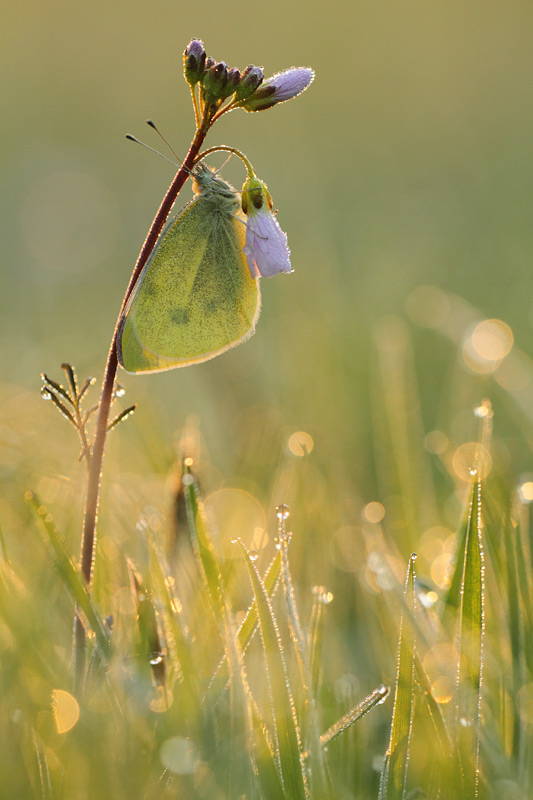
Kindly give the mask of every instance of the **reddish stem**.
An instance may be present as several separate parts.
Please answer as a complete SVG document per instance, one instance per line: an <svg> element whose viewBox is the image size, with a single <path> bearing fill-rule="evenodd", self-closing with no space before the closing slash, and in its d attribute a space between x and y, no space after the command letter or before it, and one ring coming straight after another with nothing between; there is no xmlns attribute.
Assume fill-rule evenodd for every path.
<svg viewBox="0 0 533 800"><path fill-rule="evenodd" d="M116 344L118 328L122 312L152 251L179 192L189 175L206 135L208 126L204 125L196 133L184 162L174 178L157 212L140 252L126 291L110 345L102 386L95 433L89 470L81 545L81 572L87 584L90 585L94 555L95 537L99 500L100 484L110 410L118 363ZM85 667L85 629L79 616L76 612L74 627L74 684L77 694L82 690Z"/></svg>

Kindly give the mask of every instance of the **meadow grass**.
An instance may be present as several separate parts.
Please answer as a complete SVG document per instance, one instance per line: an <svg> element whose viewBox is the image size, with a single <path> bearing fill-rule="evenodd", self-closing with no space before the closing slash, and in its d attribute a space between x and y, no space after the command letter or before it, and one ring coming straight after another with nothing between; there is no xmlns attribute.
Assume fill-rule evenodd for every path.
<svg viewBox="0 0 533 800"><path fill-rule="evenodd" d="M398 337L398 321L388 319L377 334L379 398L383 405L375 435L377 454L400 487L389 503L421 511L432 497L438 507L452 477L455 483L454 503L441 511L443 523L424 529L415 523L395 525L386 503L372 502L362 508L362 523L325 532L332 559L341 564L339 587L304 584L322 550L306 539L307 467L320 460L303 435L292 443L298 478L287 491L291 504L269 509L268 536L232 514L229 526L216 516L221 510L201 487L206 462L189 427L182 432L180 454L162 495L173 507L167 518L156 501L134 518L118 511L121 490L115 481L102 509L92 591L88 592L75 559L76 523L58 502L59 522L54 521L54 503L45 503L31 488L13 504L26 533L23 549L3 526L0 592L2 798L197 798L528 798L532 786L533 656L532 556L528 509L533 483L516 474L492 429L499 424L487 399L471 410L473 441L452 445L444 431L420 432L409 337ZM74 693L70 641L75 603L88 631L88 656L82 692ZM334 508L336 491L345 494L331 465L319 464L327 476L322 501ZM130 540L113 534L119 512L135 530ZM136 424L135 416L112 435L121 438ZM430 460L438 467L428 474L415 465ZM456 515L455 536L446 521Z"/></svg>

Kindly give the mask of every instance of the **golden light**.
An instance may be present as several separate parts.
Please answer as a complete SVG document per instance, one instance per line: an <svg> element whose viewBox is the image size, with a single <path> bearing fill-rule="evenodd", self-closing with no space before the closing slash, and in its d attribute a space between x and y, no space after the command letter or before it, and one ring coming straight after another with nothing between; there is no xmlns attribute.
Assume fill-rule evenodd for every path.
<svg viewBox="0 0 533 800"><path fill-rule="evenodd" d="M418 549L419 553L430 562L432 562L445 552L445 543L452 532L444 527L436 526L426 530L422 535Z"/></svg>
<svg viewBox="0 0 533 800"><path fill-rule="evenodd" d="M55 689L51 692L52 708L57 731L59 734L63 734L71 730L79 720L80 710L78 702L70 693L63 690Z"/></svg>
<svg viewBox="0 0 533 800"><path fill-rule="evenodd" d="M474 372L481 374L489 374L497 369L505 357L510 353L514 341L513 334L509 326L501 320L495 319L487 319L477 324L473 331L464 342L462 354L465 364Z"/></svg>
<svg viewBox="0 0 533 800"><path fill-rule="evenodd" d="M298 431L290 435L287 446L290 452L297 457L302 457L311 453L314 446L314 441L310 434L304 431Z"/></svg>
<svg viewBox="0 0 533 800"><path fill-rule="evenodd" d="M450 574L453 557L448 553L443 553L433 561L430 572L433 582L440 588L447 588L450 583Z"/></svg>
<svg viewBox="0 0 533 800"><path fill-rule="evenodd" d="M363 509L362 513L365 520L372 523L378 523L383 520L385 514L385 510L384 506L380 503L376 501L372 501L367 504Z"/></svg>
<svg viewBox="0 0 533 800"><path fill-rule="evenodd" d="M454 682L447 676L441 676L434 681L431 686L431 692L436 701L442 704L448 703L452 700L454 693Z"/></svg>
<svg viewBox="0 0 533 800"><path fill-rule="evenodd" d="M452 459L452 467L453 471L458 478L465 482L472 482L473 470L477 470L477 474L480 480L486 478L490 472L492 467L492 458L489 451L482 445L476 442L467 442L457 448Z"/></svg>
<svg viewBox="0 0 533 800"><path fill-rule="evenodd" d="M488 319L478 324L471 336L472 346L476 353L483 359L490 361L500 361L509 353L513 345L513 335L509 326L500 320L496 319Z"/></svg>
<svg viewBox="0 0 533 800"><path fill-rule="evenodd" d="M269 540L266 534L266 520L264 511L258 500L248 492L237 488L226 488L215 491L205 499L205 509L213 527L213 542L218 551L226 557L233 558L241 558L241 550L233 544L235 538L242 538L246 545L256 550L264 548Z"/></svg>
<svg viewBox="0 0 533 800"><path fill-rule="evenodd" d="M513 350L512 357L504 360L498 368L495 374L495 379L502 388L513 392L522 390L531 384L533 379L533 363L530 357L522 351Z"/></svg>
<svg viewBox="0 0 533 800"><path fill-rule="evenodd" d="M533 501L533 481L526 481L520 486L519 491L520 496L523 502L528 503Z"/></svg>

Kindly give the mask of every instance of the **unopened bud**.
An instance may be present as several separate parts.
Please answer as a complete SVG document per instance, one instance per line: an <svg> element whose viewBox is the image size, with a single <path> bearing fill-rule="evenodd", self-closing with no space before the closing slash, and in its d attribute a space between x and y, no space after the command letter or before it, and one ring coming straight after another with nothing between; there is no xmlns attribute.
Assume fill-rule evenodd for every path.
<svg viewBox="0 0 533 800"><path fill-rule="evenodd" d="M236 90L235 97L236 101L243 101L250 97L253 94L263 81L263 72L262 68L249 65L242 73L239 84Z"/></svg>
<svg viewBox="0 0 533 800"><path fill-rule="evenodd" d="M193 38L185 50L183 57L184 76L189 85L193 86L203 78L206 54L202 40Z"/></svg>
<svg viewBox="0 0 533 800"><path fill-rule="evenodd" d="M228 95L225 92L228 79L228 70L225 62L219 62L210 67L205 73L203 81L203 89L205 94L206 102L211 103L219 101Z"/></svg>
<svg viewBox="0 0 533 800"><path fill-rule="evenodd" d="M237 68L233 68L228 71L228 78L225 91L226 93L226 97L228 97L235 92L240 82L241 76L240 72Z"/></svg>

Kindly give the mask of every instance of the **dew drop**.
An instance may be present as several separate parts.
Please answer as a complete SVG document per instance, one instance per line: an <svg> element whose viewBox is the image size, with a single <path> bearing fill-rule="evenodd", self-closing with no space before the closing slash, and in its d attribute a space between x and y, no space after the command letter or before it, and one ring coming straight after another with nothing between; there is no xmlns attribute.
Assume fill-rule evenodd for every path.
<svg viewBox="0 0 533 800"><path fill-rule="evenodd" d="M47 400L51 400L51 393L47 390L43 388L41 391L41 395L43 399Z"/></svg>
<svg viewBox="0 0 533 800"><path fill-rule="evenodd" d="M250 550L249 555L250 560L253 562L257 561L259 554L257 550L253 549L254 550Z"/></svg>
<svg viewBox="0 0 533 800"><path fill-rule="evenodd" d="M470 475L470 476L475 477L478 473L477 467L471 466L468 471Z"/></svg>
<svg viewBox="0 0 533 800"><path fill-rule="evenodd" d="M125 395L125 391L126 391L121 385L117 385L115 392L116 397L121 397Z"/></svg>
<svg viewBox="0 0 533 800"><path fill-rule="evenodd" d="M288 518L290 514L290 512L288 506L284 504L282 504L276 507L276 514L279 520L284 520Z"/></svg>
<svg viewBox="0 0 533 800"><path fill-rule="evenodd" d="M150 665L155 666L163 662L164 658L164 654L160 652L156 653L154 653L152 657L150 659Z"/></svg>

